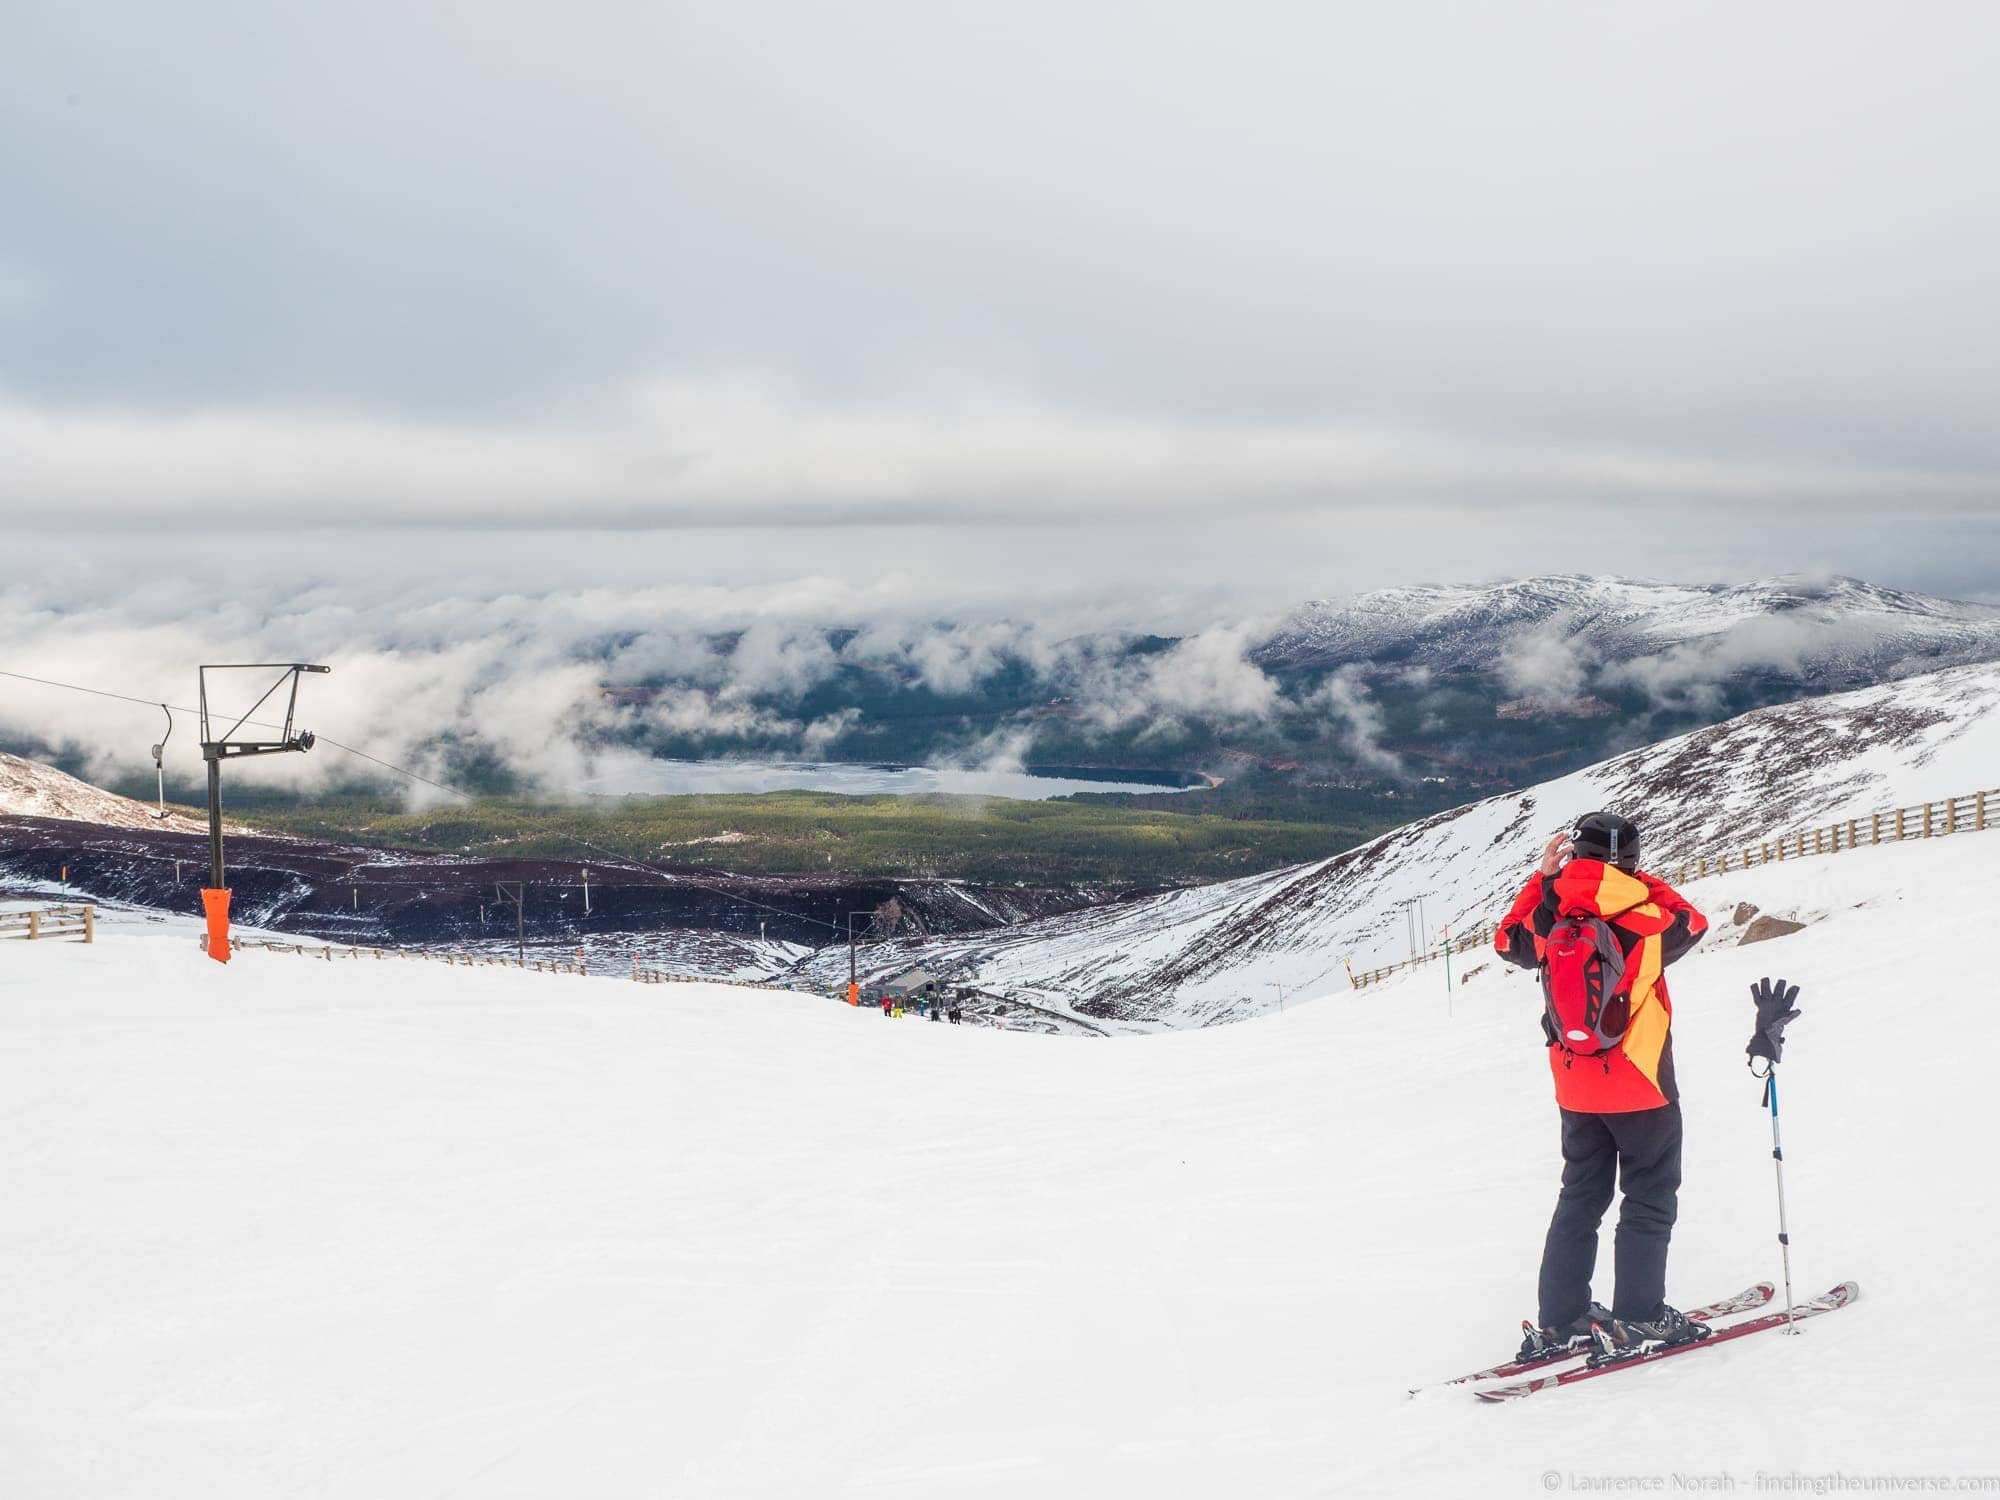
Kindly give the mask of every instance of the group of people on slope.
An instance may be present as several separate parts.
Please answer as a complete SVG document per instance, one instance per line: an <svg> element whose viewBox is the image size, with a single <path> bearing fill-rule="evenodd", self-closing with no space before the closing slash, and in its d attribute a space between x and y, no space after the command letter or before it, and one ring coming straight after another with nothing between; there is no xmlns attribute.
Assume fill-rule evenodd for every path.
<svg viewBox="0 0 2000 1500"><path fill-rule="evenodd" d="M943 997L917 996L914 1002L919 1019L927 1019L933 1022L940 1022L948 1019L951 1024L961 1024L962 1010L958 1004L947 1004ZM885 1018L902 1017L907 1013L908 1003L885 991L881 1000L881 1009Z"/></svg>

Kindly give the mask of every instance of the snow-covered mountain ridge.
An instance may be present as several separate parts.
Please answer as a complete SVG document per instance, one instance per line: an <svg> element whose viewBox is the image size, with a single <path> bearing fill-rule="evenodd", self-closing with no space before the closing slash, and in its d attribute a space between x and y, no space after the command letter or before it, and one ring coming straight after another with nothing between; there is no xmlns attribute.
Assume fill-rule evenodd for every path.
<svg viewBox="0 0 2000 1500"><path fill-rule="evenodd" d="M1292 613L1251 654L1266 667L1329 668L1352 664L1423 666L1437 670L1523 670L1523 649L1567 649L1593 665L1663 656L1689 672L1698 664L1723 673L1738 667L1786 668L1831 685L1854 686L1837 679L1861 673L1876 679L2000 657L2000 608L1885 588L1850 578L1778 578L1724 586L1691 586L1578 575L1551 575L1493 585L1390 588L1339 601L1312 601Z"/></svg>
<svg viewBox="0 0 2000 1500"><path fill-rule="evenodd" d="M1530 872L1548 835L1591 809L1616 808L1642 824L1649 866L1758 842L1788 831L2000 785L2000 665L1978 665L1753 713L1613 758L1578 773L1422 820L1326 860L1247 878L946 940L881 945L866 954L870 972L885 973L915 960L975 977L987 989L1014 988L1136 1030L1210 1024L1273 1010L1281 993L1315 994L1346 986L1346 965L1364 969L1408 955L1409 904L1419 902L1429 935L1496 918Z"/></svg>

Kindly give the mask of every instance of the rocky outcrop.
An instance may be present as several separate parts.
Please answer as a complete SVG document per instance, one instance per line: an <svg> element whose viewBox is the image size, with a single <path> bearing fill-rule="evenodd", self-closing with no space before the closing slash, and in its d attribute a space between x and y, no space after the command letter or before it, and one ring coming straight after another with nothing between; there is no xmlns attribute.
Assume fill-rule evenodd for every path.
<svg viewBox="0 0 2000 1500"><path fill-rule="evenodd" d="M1803 930L1807 924L1767 915L1760 915L1751 922L1739 940L1739 946L1751 944L1785 936Z"/></svg>

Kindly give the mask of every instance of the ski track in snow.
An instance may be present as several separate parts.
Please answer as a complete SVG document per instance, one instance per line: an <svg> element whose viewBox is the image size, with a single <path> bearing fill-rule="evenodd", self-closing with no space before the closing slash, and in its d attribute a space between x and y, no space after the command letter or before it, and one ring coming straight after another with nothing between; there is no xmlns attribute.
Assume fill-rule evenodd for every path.
<svg viewBox="0 0 2000 1500"><path fill-rule="evenodd" d="M1090 1044L896 1021L816 997L392 963L315 963L250 952L224 969L194 954L191 922L108 915L99 944L0 948L0 1318L0 1494L29 1497L1141 1496L1532 1495L1545 1475L1730 1474L1751 1494L1756 1473L2000 1474L1980 1332L1994 1321L1995 1180L1982 1155L2000 1016L1966 964L1969 922L2000 904L2000 840L1971 837L1763 867L1696 887L1725 931L1671 972L1688 1160L1669 1294L1686 1305L1779 1273L1768 1119L1744 1061L1752 979L1779 974L1805 986L1782 1075L1795 1278L1802 1295L1852 1276L1864 1298L1794 1340L1770 1335L1501 1408L1405 1389L1487 1363L1512 1349L1557 1182L1556 1128L1531 976L1491 965L1447 996L1440 969L1232 1026ZM1728 914L1739 901L1819 918L1793 937L1736 948ZM1898 1036L1914 1016L1948 1040Z"/></svg>

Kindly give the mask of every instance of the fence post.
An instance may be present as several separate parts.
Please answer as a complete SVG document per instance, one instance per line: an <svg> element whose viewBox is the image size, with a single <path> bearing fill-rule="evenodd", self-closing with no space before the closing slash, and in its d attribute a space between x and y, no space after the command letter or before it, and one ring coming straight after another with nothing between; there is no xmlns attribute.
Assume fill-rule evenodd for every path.
<svg viewBox="0 0 2000 1500"><path fill-rule="evenodd" d="M1871 813L1871 845L1877 845L1881 842L1880 833L1880 812Z"/></svg>
<svg viewBox="0 0 2000 1500"><path fill-rule="evenodd" d="M84 918L84 943L89 944L94 942L94 907L85 906L83 914Z"/></svg>
<svg viewBox="0 0 2000 1500"><path fill-rule="evenodd" d="M1926 839L1932 837L1932 804L1927 801L1923 808L1923 820L1922 837Z"/></svg>
<svg viewBox="0 0 2000 1500"><path fill-rule="evenodd" d="M1958 797L1954 796L1949 799L1947 806L1946 834L1951 834L1957 832L1956 819Z"/></svg>
<svg viewBox="0 0 2000 1500"><path fill-rule="evenodd" d="M1976 794L1976 830L1984 830L1986 826L1986 793L1982 791Z"/></svg>
<svg viewBox="0 0 2000 1500"><path fill-rule="evenodd" d="M32 909L28 914L28 940L33 941L39 939L40 919L40 912Z"/></svg>
<svg viewBox="0 0 2000 1500"><path fill-rule="evenodd" d="M1905 810L1900 808L1895 811L1894 818L1894 841L1902 841L1905 837Z"/></svg>
<svg viewBox="0 0 2000 1500"><path fill-rule="evenodd" d="M1848 822L1848 846L1851 850L1857 844L1857 820L1851 818Z"/></svg>

